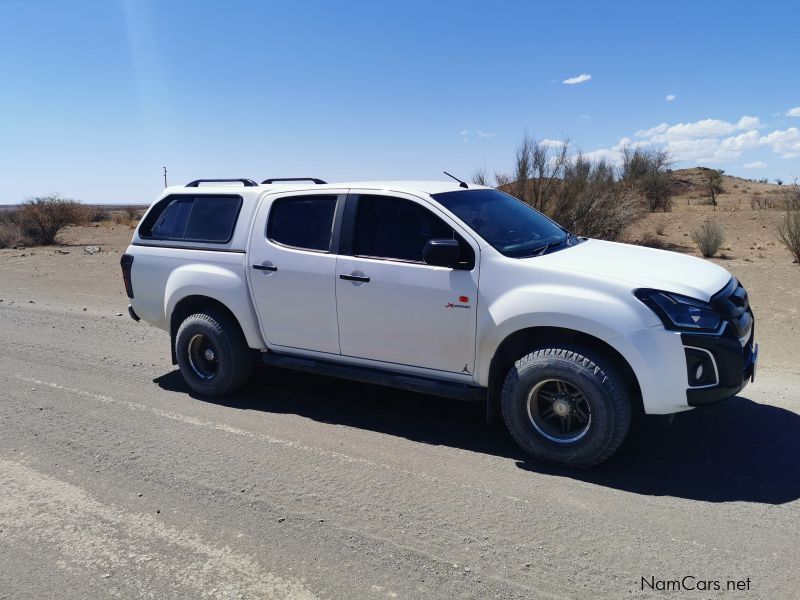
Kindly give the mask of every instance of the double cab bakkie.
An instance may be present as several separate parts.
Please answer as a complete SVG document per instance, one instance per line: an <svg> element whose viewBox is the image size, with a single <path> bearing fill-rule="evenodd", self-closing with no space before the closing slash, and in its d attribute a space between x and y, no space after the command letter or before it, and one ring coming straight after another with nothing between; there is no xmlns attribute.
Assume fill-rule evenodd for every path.
<svg viewBox="0 0 800 600"><path fill-rule="evenodd" d="M167 188L144 215L121 262L131 315L169 332L173 358L189 387L201 396L228 395L246 383L256 363L337 376L446 397L486 402L487 415L501 414L512 437L532 458L577 467L595 466L612 455L626 436L635 410L650 414L676 413L736 395L754 376L757 357L753 315L745 289L728 271L708 261L662 250L578 237L524 203L499 190L460 182L362 182L329 184L317 179L198 180L185 186Z"/></svg>

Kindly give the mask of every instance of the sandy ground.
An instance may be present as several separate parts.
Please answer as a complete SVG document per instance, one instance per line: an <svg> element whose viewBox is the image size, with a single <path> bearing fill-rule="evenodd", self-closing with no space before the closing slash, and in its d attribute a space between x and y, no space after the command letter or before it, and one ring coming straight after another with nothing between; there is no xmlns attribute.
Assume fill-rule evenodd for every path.
<svg viewBox="0 0 800 600"><path fill-rule="evenodd" d="M678 416L671 425L647 419L609 463L587 473L548 468L525 461L503 430L486 428L478 406L321 377L264 370L242 393L218 403L193 398L171 364L166 334L127 318L118 260L132 232L123 227L74 228L63 236L68 247L0 250L0 598L186 597L255 598L509 598L664 597L664 592L643 591L641 577L750 580L748 592L680 592L684 598L796 598L800 583L800 562L796 550L800 512L800 370L797 364L800 269L783 250L767 245L769 222L748 220L750 210L727 214L732 259L718 261L748 285L757 317L757 335L763 351L758 379L734 400ZM681 243L689 215L653 215L667 220L666 240ZM100 244L103 252L88 256L82 247ZM748 249L760 234L763 251Z"/></svg>

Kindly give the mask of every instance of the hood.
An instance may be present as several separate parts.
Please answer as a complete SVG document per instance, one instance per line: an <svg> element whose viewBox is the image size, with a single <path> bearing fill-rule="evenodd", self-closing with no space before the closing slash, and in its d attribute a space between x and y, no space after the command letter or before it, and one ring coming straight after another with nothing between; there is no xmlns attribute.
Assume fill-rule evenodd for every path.
<svg viewBox="0 0 800 600"><path fill-rule="evenodd" d="M575 246L536 258L523 259L541 261L541 265L560 270L568 270L627 282L636 288L651 288L680 294L702 300L707 300L726 285L731 278L731 274L724 268L705 260L682 254L640 246L590 239Z"/></svg>

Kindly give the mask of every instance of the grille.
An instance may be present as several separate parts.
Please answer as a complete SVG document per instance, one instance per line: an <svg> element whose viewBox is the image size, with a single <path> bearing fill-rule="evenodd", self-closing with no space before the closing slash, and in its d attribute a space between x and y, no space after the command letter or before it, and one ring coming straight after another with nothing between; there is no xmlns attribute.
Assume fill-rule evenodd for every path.
<svg viewBox="0 0 800 600"><path fill-rule="evenodd" d="M750 340L753 323L753 315L750 305L748 295L744 287L733 277L726 287L715 295L711 300L712 305L717 309L722 316L733 328L742 345L745 346Z"/></svg>

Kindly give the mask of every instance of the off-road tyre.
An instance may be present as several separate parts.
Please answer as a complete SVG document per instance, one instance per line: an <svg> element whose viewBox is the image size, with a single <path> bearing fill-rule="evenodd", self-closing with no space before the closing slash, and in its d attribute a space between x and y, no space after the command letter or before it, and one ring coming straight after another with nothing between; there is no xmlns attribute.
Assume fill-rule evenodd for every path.
<svg viewBox="0 0 800 600"><path fill-rule="evenodd" d="M593 467L607 460L621 445L629 429L632 416L632 408L628 387L617 369L597 355L596 351L577 346L541 347L517 360L507 373L501 392L501 405L503 417L510 434L527 455L536 460L577 468ZM576 389L583 395L573 395L581 399L582 413L589 407L589 425L571 437L583 436L574 441L565 441L571 434L563 434L563 440L548 439L558 435L542 417L549 410L540 408L547 403L552 392L544 393L544 386L558 386L558 381L564 382L558 395L560 412L576 409L563 407L573 399L565 390ZM535 398L538 408L531 408L530 398ZM567 413L568 417L574 415L577 422L577 412ZM563 428L562 417L556 415Z"/></svg>
<svg viewBox="0 0 800 600"><path fill-rule="evenodd" d="M253 367L252 354L237 322L225 312L210 308L189 316L180 324L175 340L177 361L181 373L189 387L197 393L206 396L223 396L240 388L249 380ZM206 355L204 349L211 349L214 359L205 360L212 355ZM204 347L203 341L208 342Z"/></svg>

